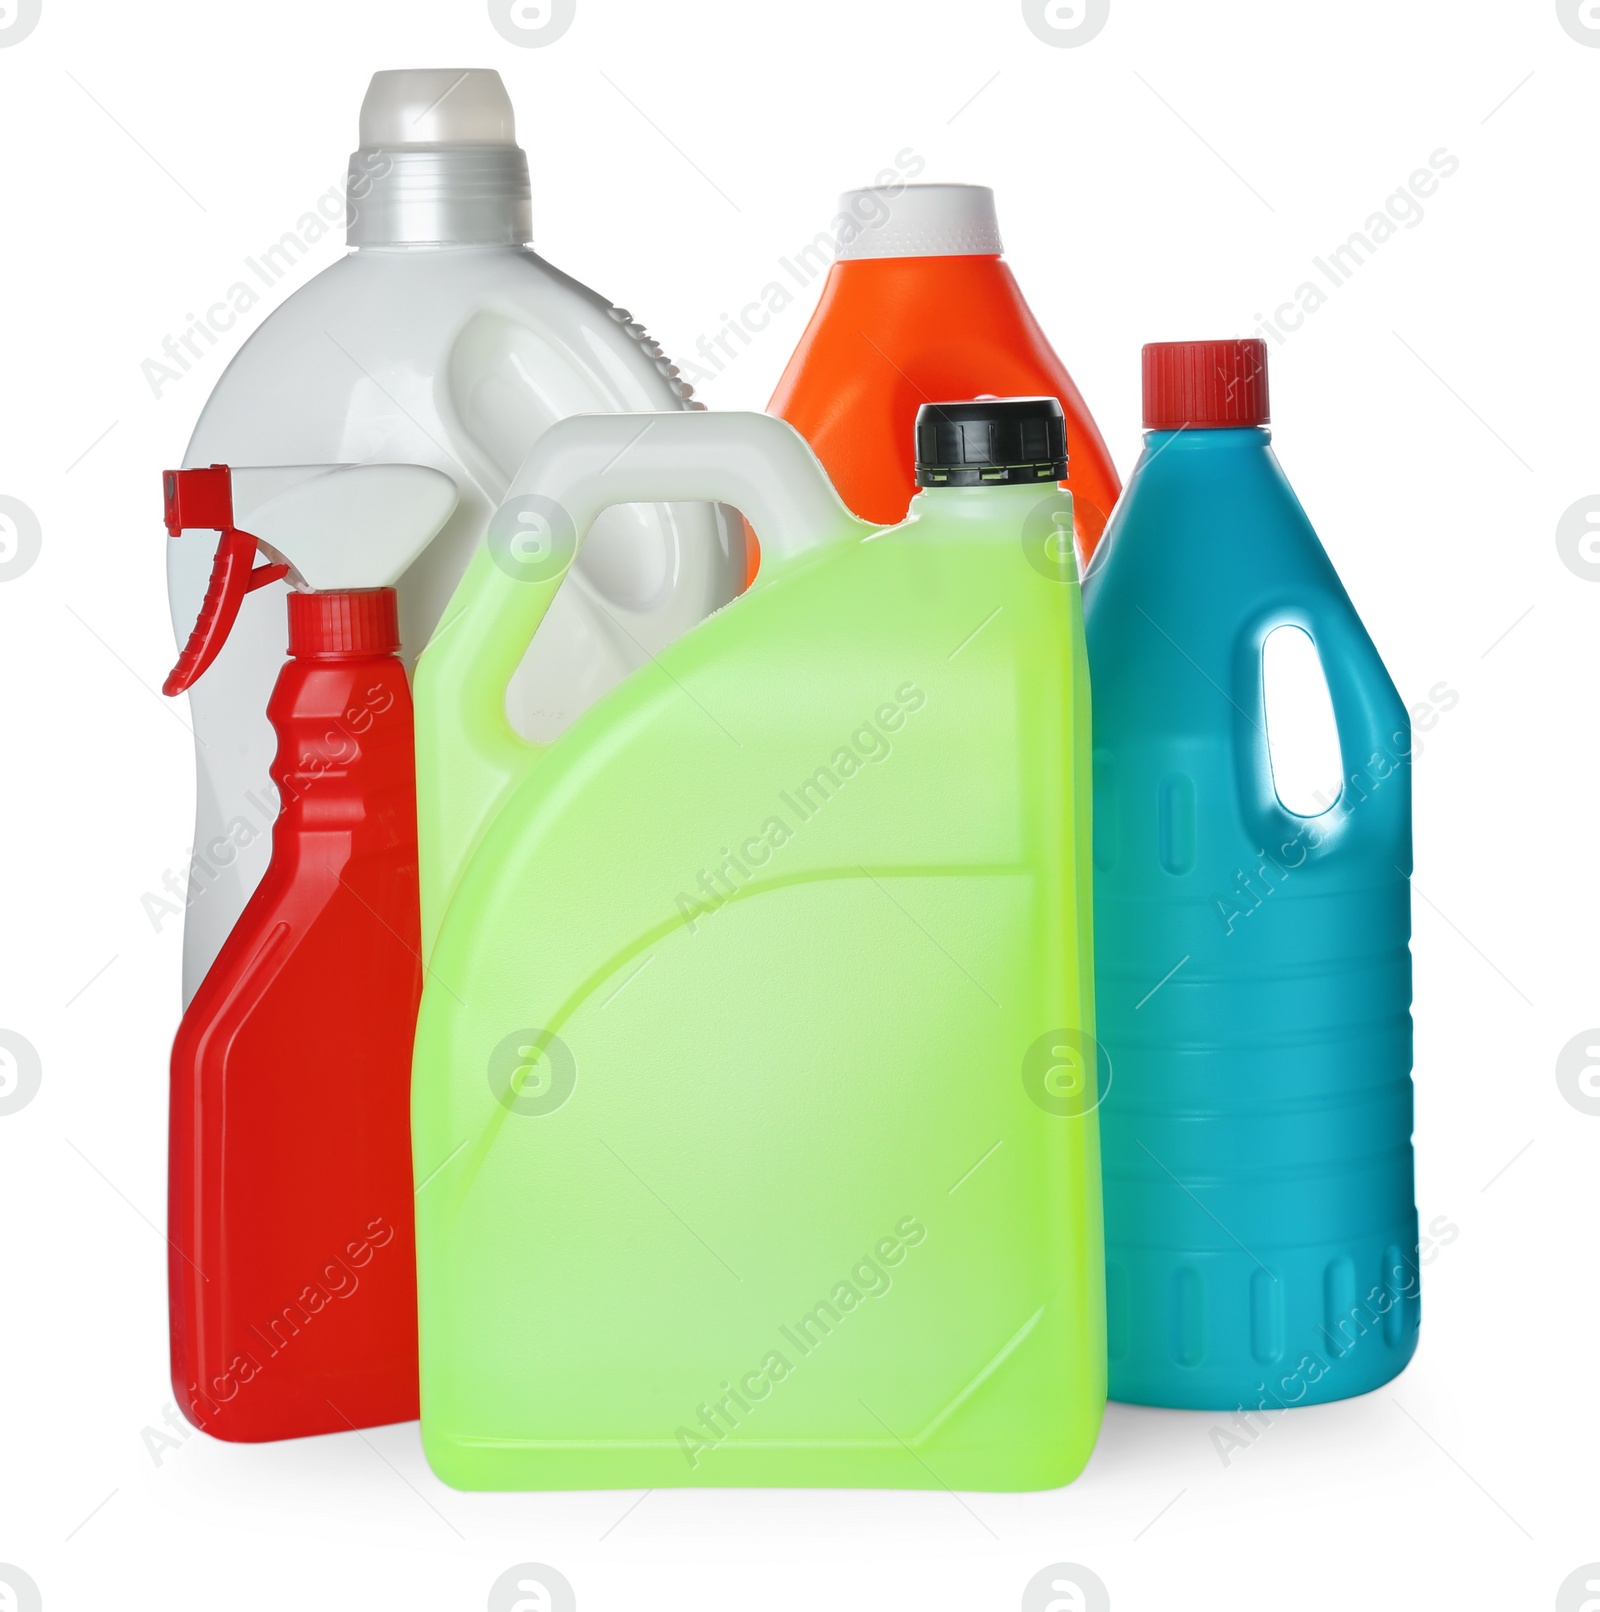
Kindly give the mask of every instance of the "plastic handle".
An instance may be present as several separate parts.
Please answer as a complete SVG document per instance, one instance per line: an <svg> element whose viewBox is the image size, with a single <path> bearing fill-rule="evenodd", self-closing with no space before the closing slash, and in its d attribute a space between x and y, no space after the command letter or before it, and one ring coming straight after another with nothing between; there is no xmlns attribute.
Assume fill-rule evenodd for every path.
<svg viewBox="0 0 1600 1612"><path fill-rule="evenodd" d="M1233 675L1238 783L1244 820L1269 854L1286 838L1293 845L1311 823L1319 826L1310 855L1326 855L1360 845L1381 853L1405 874L1411 871L1411 727L1408 713L1378 653L1342 587L1335 581L1265 606L1243 627L1235 643ZM1277 797L1265 736L1266 720L1262 667L1265 639L1280 626L1300 626L1314 642L1326 681L1340 745L1342 787L1337 802L1319 817L1307 818L1288 811Z"/></svg>
<svg viewBox="0 0 1600 1612"><path fill-rule="evenodd" d="M784 421L755 412L576 415L551 426L526 458L417 666L416 685L424 953L430 952L447 899L483 829L541 752L513 731L504 711L507 687L595 518L613 504L636 502L709 502L733 505L761 532L765 559L760 587L808 550L866 535L876 529L850 515L806 442ZM519 534L533 538L535 546L518 554Z"/></svg>
<svg viewBox="0 0 1600 1612"><path fill-rule="evenodd" d="M233 526L231 474L226 465L214 465L206 469L163 472L163 483L166 527L171 537L193 528L220 530L221 536L200 614L177 662L163 684L163 693L172 697L189 689L215 660L233 628L246 594L288 575L288 564L275 563L254 567L259 539Z"/></svg>

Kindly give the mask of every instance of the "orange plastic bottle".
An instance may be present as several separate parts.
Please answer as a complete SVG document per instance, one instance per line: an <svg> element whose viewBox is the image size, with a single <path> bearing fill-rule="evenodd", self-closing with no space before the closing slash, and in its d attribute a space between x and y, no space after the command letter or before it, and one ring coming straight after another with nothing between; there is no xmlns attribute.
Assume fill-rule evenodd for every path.
<svg viewBox="0 0 1600 1612"><path fill-rule="evenodd" d="M1087 561L1120 492L1120 482L1102 437L1068 372L1042 332L1003 259L992 190L968 184L875 186L841 196L838 251L815 312L767 407L806 437L845 502L858 516L877 525L901 522L916 490L909 447L917 410L923 403L983 396L1051 395L1058 399L1066 416L1069 465L1066 487L1074 494L1077 542Z"/></svg>

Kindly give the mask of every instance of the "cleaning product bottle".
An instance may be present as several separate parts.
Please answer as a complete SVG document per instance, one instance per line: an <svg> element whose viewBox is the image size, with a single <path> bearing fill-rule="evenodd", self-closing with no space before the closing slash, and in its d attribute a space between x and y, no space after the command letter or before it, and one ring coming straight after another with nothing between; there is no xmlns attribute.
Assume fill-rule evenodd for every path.
<svg viewBox="0 0 1600 1612"><path fill-rule="evenodd" d="M173 1389L188 1419L219 1438L251 1441L320 1433L413 1418L417 1405L414 1242L408 1118L409 1058L420 986L413 723L392 585L449 519L457 498L450 479L429 467L387 466L185 470L166 475L167 529L222 532L205 608L165 692L181 693L216 661L248 591L288 577L288 655L266 710L279 745L271 773L281 798L267 870L184 1015L172 1051L169 1231ZM258 548L275 563L251 569Z"/></svg>
<svg viewBox="0 0 1600 1612"><path fill-rule="evenodd" d="M1411 816L1408 713L1270 448L1265 344L1248 340L1158 344L1144 348L1145 448L1085 586L1094 707L1096 944L1099 1025L1112 1076L1103 1111L1111 1396L1125 1401L1192 1408L1270 1411L1361 1394L1399 1373L1416 1347L1419 1300L1412 1144L1410 918ZM1320 816L1296 815L1280 801L1268 746L1262 646L1280 627L1300 628L1315 642L1337 726L1343 792Z"/></svg>
<svg viewBox="0 0 1600 1612"><path fill-rule="evenodd" d="M1039 327L1002 255L993 194L988 187L954 184L904 184L851 191L841 197L837 252L814 314L767 407L805 435L850 509L880 526L902 520L915 488L908 448L917 408L934 399L1041 393L1056 396L1064 410L1072 453L1067 485L1073 494L1078 541L1086 558L1091 553L1120 490L1114 465L1076 386Z"/></svg>
<svg viewBox="0 0 1600 1612"><path fill-rule="evenodd" d="M515 142L512 110L498 74L483 69L378 72L361 107L361 146L350 160L348 255L288 298L247 342L211 394L188 450L187 465L413 461L448 473L462 495L454 519L398 583L402 646L409 657L419 652L517 467L545 427L569 412L689 408L689 389L633 316L551 267L524 245L531 233L528 162ZM660 506L611 511L562 595L510 694L513 722L530 738L549 739L604 690L738 590L746 568L743 552L731 553L733 525L708 507ZM263 712L284 650L284 618L273 589L246 604L216 665L190 696L199 780L191 900L185 922L184 999L192 995L265 869L273 737ZM169 582L174 623L181 636L200 610L212 552L198 533L169 546ZM535 511L524 511L518 540L535 547L544 540Z"/></svg>
<svg viewBox="0 0 1600 1612"><path fill-rule="evenodd" d="M918 426L920 492L905 525L880 533L849 516L803 440L783 422L754 413L592 417L553 426L514 481L511 494L544 499L576 542L612 503L658 498L721 500L749 515L767 545L757 586L629 676L546 750L529 748L505 721L505 683L563 581L516 581L485 552L475 558L417 668L419 809L427 967L413 1078L424 1448L441 1478L468 1489L780 1484L1024 1489L1068 1482L1088 1458L1103 1408L1103 1280L1092 1045L1086 678L1059 405L1038 399L947 405Z"/></svg>

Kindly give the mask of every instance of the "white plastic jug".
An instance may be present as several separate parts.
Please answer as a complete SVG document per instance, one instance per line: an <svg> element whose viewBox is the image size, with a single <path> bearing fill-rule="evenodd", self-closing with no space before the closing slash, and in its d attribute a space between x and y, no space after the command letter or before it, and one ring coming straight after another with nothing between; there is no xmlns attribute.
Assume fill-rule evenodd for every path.
<svg viewBox="0 0 1600 1612"><path fill-rule="evenodd" d="M243 347L207 401L184 465L396 462L428 465L452 477L461 497L452 520L397 584L406 659L419 654L524 456L548 426L571 413L697 409L675 368L632 316L545 263L525 245L531 233L530 178L503 83L493 70L425 70L377 72L361 109L360 148L350 159L348 255L289 298ZM511 687L507 714L525 738L548 741L613 684L738 592L746 573L741 524L709 504L618 507L596 525ZM286 651L280 583L248 596L222 654L189 695L197 746L197 813L184 953L184 1002L192 996L267 866L275 805L268 770L275 744L265 705ZM199 614L215 547L211 533L190 532L169 544L169 597L180 643ZM536 517L523 535L539 541Z"/></svg>

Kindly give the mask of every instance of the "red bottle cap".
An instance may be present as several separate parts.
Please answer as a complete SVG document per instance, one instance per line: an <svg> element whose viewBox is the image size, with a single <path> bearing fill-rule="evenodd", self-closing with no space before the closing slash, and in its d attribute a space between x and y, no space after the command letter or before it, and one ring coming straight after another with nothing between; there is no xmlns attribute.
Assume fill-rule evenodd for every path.
<svg viewBox="0 0 1600 1612"><path fill-rule="evenodd" d="M288 597L289 653L302 658L395 654L400 648L396 590L390 588L351 591L291 592Z"/></svg>
<svg viewBox="0 0 1600 1612"><path fill-rule="evenodd" d="M1153 343L1143 347L1143 426L1148 430L1261 426L1270 421L1266 344L1259 338L1212 341Z"/></svg>

